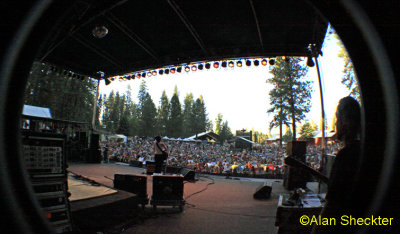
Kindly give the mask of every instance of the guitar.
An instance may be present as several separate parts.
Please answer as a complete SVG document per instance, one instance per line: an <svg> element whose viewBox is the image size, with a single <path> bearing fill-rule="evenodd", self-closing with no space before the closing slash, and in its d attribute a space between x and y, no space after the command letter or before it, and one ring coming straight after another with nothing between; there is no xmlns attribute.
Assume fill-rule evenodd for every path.
<svg viewBox="0 0 400 234"><path fill-rule="evenodd" d="M304 163L290 156L284 159L285 164L287 164L287 165L300 168L315 176L319 179L325 183L328 183L329 179L329 178L318 171L310 167Z"/></svg>

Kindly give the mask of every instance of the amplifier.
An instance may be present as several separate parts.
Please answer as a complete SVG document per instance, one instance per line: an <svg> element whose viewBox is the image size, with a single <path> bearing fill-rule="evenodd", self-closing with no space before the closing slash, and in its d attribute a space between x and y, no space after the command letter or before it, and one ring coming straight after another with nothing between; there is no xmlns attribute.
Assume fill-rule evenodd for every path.
<svg viewBox="0 0 400 234"><path fill-rule="evenodd" d="M126 191L132 193L136 194L141 197L147 197L147 177L145 176L132 175L124 174L114 174L114 188Z"/></svg>
<svg viewBox="0 0 400 234"><path fill-rule="evenodd" d="M155 162L147 161L146 162L146 174L151 175L155 172Z"/></svg>
<svg viewBox="0 0 400 234"><path fill-rule="evenodd" d="M152 176L153 180L153 190L152 199L156 201L161 200L165 201L166 200L173 200L178 201L183 200L183 176L159 175L154 175Z"/></svg>

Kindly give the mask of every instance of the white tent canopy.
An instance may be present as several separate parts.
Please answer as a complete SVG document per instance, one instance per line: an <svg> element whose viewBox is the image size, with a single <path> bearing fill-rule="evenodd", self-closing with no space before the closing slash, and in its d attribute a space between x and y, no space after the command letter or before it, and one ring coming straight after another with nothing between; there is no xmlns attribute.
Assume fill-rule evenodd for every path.
<svg viewBox="0 0 400 234"><path fill-rule="evenodd" d="M123 139L124 142L127 142L127 136L120 134L114 134L116 135L112 135L108 136L108 139Z"/></svg>
<svg viewBox="0 0 400 234"><path fill-rule="evenodd" d="M334 136L336 133L337 132L331 131L325 131L325 137L328 138ZM321 138L322 136L322 131L319 131L315 133L314 138Z"/></svg>
<svg viewBox="0 0 400 234"><path fill-rule="evenodd" d="M50 108L39 107L35 106L28 105L24 105L23 110L23 115L37 117L47 118L51 119L52 118L50 110Z"/></svg>

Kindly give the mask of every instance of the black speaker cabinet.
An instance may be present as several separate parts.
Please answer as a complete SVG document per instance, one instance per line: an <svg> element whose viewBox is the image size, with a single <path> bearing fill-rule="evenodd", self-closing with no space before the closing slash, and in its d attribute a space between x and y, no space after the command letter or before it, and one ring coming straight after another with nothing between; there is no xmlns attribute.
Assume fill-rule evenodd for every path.
<svg viewBox="0 0 400 234"><path fill-rule="evenodd" d="M136 194L140 197L147 197L147 178L146 176L142 176L125 174L114 174L114 188L126 191L132 193Z"/></svg>
<svg viewBox="0 0 400 234"><path fill-rule="evenodd" d="M98 149L100 148L99 144L99 140L100 138L99 134L91 134L90 144L90 148L93 149Z"/></svg>
<svg viewBox="0 0 400 234"><path fill-rule="evenodd" d="M258 187L253 195L253 198L256 199L266 199L270 198L272 189L272 183L270 182L265 182L260 186Z"/></svg>
<svg viewBox="0 0 400 234"><path fill-rule="evenodd" d="M288 190L292 190L298 188L306 188L307 181L309 180L309 175L305 172L298 168L285 165L285 169L284 180L283 186Z"/></svg>
<svg viewBox="0 0 400 234"><path fill-rule="evenodd" d="M165 172L171 174L180 174L182 169L181 167L167 166L166 165L166 169Z"/></svg>
<svg viewBox="0 0 400 234"><path fill-rule="evenodd" d="M180 173L184 176L184 180L187 181L195 181L195 174L194 170L189 169L185 168L182 168Z"/></svg>
<svg viewBox="0 0 400 234"><path fill-rule="evenodd" d="M305 158L307 145L307 142L303 141L292 141L287 143L287 154L288 156L292 156L301 161L301 162L305 162Z"/></svg>
<svg viewBox="0 0 400 234"><path fill-rule="evenodd" d="M102 158L101 155L101 151L98 149L85 149L85 161L88 163L100 163Z"/></svg>
<svg viewBox="0 0 400 234"><path fill-rule="evenodd" d="M183 200L183 176L159 175L154 175L152 176L153 180L153 191L152 200L159 201L179 201Z"/></svg>
<svg viewBox="0 0 400 234"><path fill-rule="evenodd" d="M147 161L146 162L146 174L151 175L155 172L155 162Z"/></svg>

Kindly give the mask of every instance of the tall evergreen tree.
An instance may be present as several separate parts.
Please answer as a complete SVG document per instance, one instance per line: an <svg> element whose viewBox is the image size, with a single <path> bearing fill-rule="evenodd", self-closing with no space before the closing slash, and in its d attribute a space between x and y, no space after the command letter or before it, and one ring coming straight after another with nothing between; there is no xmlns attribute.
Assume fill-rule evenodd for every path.
<svg viewBox="0 0 400 234"><path fill-rule="evenodd" d="M170 110L168 123L167 130L168 130L168 134L172 137L181 137L182 131L182 124L183 122L181 105L179 100L179 96L177 88L177 86L175 86L174 92L170 102Z"/></svg>
<svg viewBox="0 0 400 234"><path fill-rule="evenodd" d="M193 108L193 112L194 120L193 124L194 128L194 133L196 134L204 132L208 129L208 130L212 130L212 124L209 123L208 117L204 100L202 95L200 95L196 100L194 103Z"/></svg>
<svg viewBox="0 0 400 234"><path fill-rule="evenodd" d="M145 136L153 136L157 134L156 131L156 120L157 112L156 107L149 93L146 93L143 104L142 109L142 114L140 123L139 130L140 135Z"/></svg>
<svg viewBox="0 0 400 234"><path fill-rule="evenodd" d="M183 137L188 137L194 134L195 132L194 127L195 129L195 118L193 110L194 104L193 96L191 93L186 95L184 100L183 117L183 129L182 133Z"/></svg>
<svg viewBox="0 0 400 234"><path fill-rule="evenodd" d="M229 126L228 125L228 121L226 121L221 124L221 129L219 133L220 141L221 144L225 142L225 140L228 140L232 138L233 136L233 135Z"/></svg>
<svg viewBox="0 0 400 234"><path fill-rule="evenodd" d="M168 132L167 131L168 122L170 107L168 98L166 94L165 90L164 90L160 99L160 104L158 110L158 116L157 121L158 125L157 128L161 135L165 136Z"/></svg>
<svg viewBox="0 0 400 234"><path fill-rule="evenodd" d="M220 113L218 113L217 118L215 120L215 132L216 134L220 134L222 130L223 124L223 115Z"/></svg>
<svg viewBox="0 0 400 234"><path fill-rule="evenodd" d="M340 50L339 49L338 57L343 59L344 65L343 72L343 76L341 81L347 88L350 92L349 95L355 98L361 103L361 101L360 88L358 83L357 78L352 61L347 51L339 37L336 33L337 32L333 32L332 36L338 40L337 45L339 46Z"/></svg>
<svg viewBox="0 0 400 234"><path fill-rule="evenodd" d="M285 114L289 113L289 118L291 119L293 139L294 141L296 138L296 123L304 119L305 118L305 114L309 112L311 107L311 102L312 82L304 79L307 72L307 67L300 64L302 60L299 58L288 58L284 59L279 56L276 60L275 66L270 71L273 76L269 81L270 83L274 85L275 93L280 101L272 105L277 105L277 109L281 109L286 112ZM271 90L270 95L272 99L274 93ZM282 112L279 112L275 115L278 115Z"/></svg>

